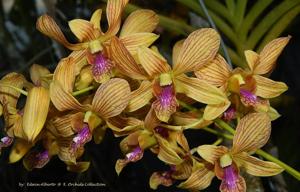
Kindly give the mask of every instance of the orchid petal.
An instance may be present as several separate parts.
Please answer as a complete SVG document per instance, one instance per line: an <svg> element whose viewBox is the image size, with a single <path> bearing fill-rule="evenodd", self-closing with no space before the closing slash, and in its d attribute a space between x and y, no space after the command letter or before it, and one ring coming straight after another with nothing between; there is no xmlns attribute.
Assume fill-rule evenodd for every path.
<svg viewBox="0 0 300 192"><path fill-rule="evenodd" d="M179 54L180 53L183 46L183 44L185 40L186 39L182 39L182 40L176 42L174 46L173 45L172 56L172 62L173 64L178 63L178 60L177 62Z"/></svg>
<svg viewBox="0 0 300 192"><path fill-rule="evenodd" d="M37 64L33 64L30 68L29 70L30 76L31 79L34 84L34 85L38 86L42 86L46 88L50 87L49 86L49 82L45 81L45 76L50 74L50 71L45 67Z"/></svg>
<svg viewBox="0 0 300 192"><path fill-rule="evenodd" d="M101 117L106 119L120 114L126 107L128 104L130 97L130 88L128 82L122 79L116 78L108 81L100 86L97 90L93 99L92 104L92 108L94 112L98 113Z"/></svg>
<svg viewBox="0 0 300 192"><path fill-rule="evenodd" d="M69 20L68 24L73 34L77 37L80 42L89 41L96 39L97 37L94 30L93 24L88 21L81 19L74 19L70 21Z"/></svg>
<svg viewBox="0 0 300 192"><path fill-rule="evenodd" d="M147 77L145 73L141 68L135 61L134 59L124 45L117 37L111 39L111 51L113 60L116 62L116 65L119 71L123 74L129 77L136 79L143 79L141 80L147 79Z"/></svg>
<svg viewBox="0 0 300 192"><path fill-rule="evenodd" d="M102 33L100 24L102 13L102 9L96 9L98 10L94 11L90 20L90 23L92 23L94 28L99 30L101 34L101 31Z"/></svg>
<svg viewBox="0 0 300 192"><path fill-rule="evenodd" d="M255 151L265 145L268 140L270 136L271 130L271 122L269 116L265 113L251 113L242 118L238 125L234 136L233 141L232 153L235 154L242 152L251 152Z"/></svg>
<svg viewBox="0 0 300 192"><path fill-rule="evenodd" d="M168 141L163 138L159 137L157 137L157 138L159 145L159 149L158 158L162 161L168 164L177 165L181 164L183 161L183 160L176 152Z"/></svg>
<svg viewBox="0 0 300 192"><path fill-rule="evenodd" d="M247 50L244 52L246 59L247 63L251 71L253 72L258 64L259 64L260 60L260 58L259 54L258 54L255 52L251 50Z"/></svg>
<svg viewBox="0 0 300 192"><path fill-rule="evenodd" d="M127 17L122 27L122 29L120 33L120 37L124 37L131 34L145 32L152 32L157 26L159 22L159 18L155 12L151 10L144 9L140 9L133 12Z"/></svg>
<svg viewBox="0 0 300 192"><path fill-rule="evenodd" d="M227 64L225 60L222 56L218 54L215 59L210 62L202 67L200 70L195 72L195 74L197 77L198 78L204 80L210 84L215 86L220 87L226 84L227 80L230 78L231 72L231 71L228 64Z"/></svg>
<svg viewBox="0 0 300 192"><path fill-rule="evenodd" d="M191 33L188 37L184 42L180 52L177 59L177 63L174 63L174 75L178 75L184 73L194 71L198 71L203 65L212 60L215 56L219 48L220 42L220 37L218 33L213 29L209 28L200 29Z"/></svg>
<svg viewBox="0 0 300 192"><path fill-rule="evenodd" d="M289 36L285 37L281 37L274 40L268 43L260 53L260 61L253 71L255 75L256 74L265 74L271 71L274 67L277 59L289 41L291 37L292 36Z"/></svg>
<svg viewBox="0 0 300 192"><path fill-rule="evenodd" d="M146 47L150 46L155 40L157 40L159 36L153 33L149 33L143 32L145 33L136 33L132 34L122 37L120 37L120 41L124 44L127 49L132 55L136 55L137 53L138 48L141 47L145 46Z"/></svg>
<svg viewBox="0 0 300 192"><path fill-rule="evenodd" d="M196 78L188 77L183 75L181 76L177 76L175 80L176 92L183 93L189 97L193 99L202 103L211 104L220 104L226 101L227 99L226 95L219 89L213 86L202 80Z"/></svg>
<svg viewBox="0 0 300 192"><path fill-rule="evenodd" d="M256 176L273 176L278 174L285 170L274 162L264 161L250 155L244 152L236 155L234 155L234 160L238 162L240 166L244 167L247 173Z"/></svg>
<svg viewBox="0 0 300 192"><path fill-rule="evenodd" d="M208 187L211 183L211 182L215 175L213 171L210 170L205 167L201 168L199 168L199 169L193 172L187 180L183 182L178 185L179 188L187 189L193 191L193 190L196 191L202 190Z"/></svg>
<svg viewBox="0 0 300 192"><path fill-rule="evenodd" d="M108 0L106 9L107 19L109 27L107 33L111 35L115 35L119 30L121 21L121 15L123 11L124 7L125 7L129 0Z"/></svg>
<svg viewBox="0 0 300 192"><path fill-rule="evenodd" d="M254 78L256 82L256 90L255 94L260 97L268 99L269 98L273 98L278 96L287 90L288 88L286 84L282 82L277 82L262 76L258 75L254 75Z"/></svg>
<svg viewBox="0 0 300 192"><path fill-rule="evenodd" d="M162 73L166 73L166 72L170 71L170 67L167 63L166 59L165 59L160 55L154 51L146 47L142 47L138 49L138 57L141 64L150 77L154 77Z"/></svg>
<svg viewBox="0 0 300 192"><path fill-rule="evenodd" d="M219 189L222 192L246 192L246 183L243 177L239 176L234 187L235 188L230 188L230 186L225 183L224 180L222 182Z"/></svg>
<svg viewBox="0 0 300 192"><path fill-rule="evenodd" d="M226 111L231 104L232 103L228 100L227 100L223 103L214 105L210 105L210 104L206 106L204 112L203 116L204 120L208 121L216 119L218 117Z"/></svg>
<svg viewBox="0 0 300 192"><path fill-rule="evenodd" d="M126 111L131 112L135 111L139 109L148 104L153 97L152 90L152 83L151 83L148 81L142 81L139 88L133 91L132 91L130 96L131 98L128 105L126 109Z"/></svg>
<svg viewBox="0 0 300 192"><path fill-rule="evenodd" d="M215 164L221 156L225 154L228 150L227 148L223 146L206 145L202 145L197 148L197 152L202 158L210 163Z"/></svg>
<svg viewBox="0 0 300 192"><path fill-rule="evenodd" d="M85 161L83 162L76 162L76 164L72 163L66 162L67 166L67 170L72 172L81 173L87 171L90 166L90 162Z"/></svg>
<svg viewBox="0 0 300 192"><path fill-rule="evenodd" d="M14 163L20 160L29 150L32 146L32 144L25 140L21 139L16 139L12 148L9 155L9 163Z"/></svg>
<svg viewBox="0 0 300 192"><path fill-rule="evenodd" d="M71 50L80 50L86 48L83 44L73 44L68 41L57 24L56 23L53 18L46 14L41 16L40 16L37 21L36 26L39 31L45 35L57 41L62 44L66 47Z"/></svg>
<svg viewBox="0 0 300 192"><path fill-rule="evenodd" d="M168 187L172 185L173 183L173 179L172 179L170 174L166 171L164 172L154 172L151 176L149 180L149 182L150 188L155 190L157 189L159 185L164 185L162 186Z"/></svg>
<svg viewBox="0 0 300 192"><path fill-rule="evenodd" d="M45 124L48 113L48 112L50 101L49 91L46 89L42 87L34 87L29 91L26 102L24 110L23 123L23 129L25 134L27 138L30 142L34 141L35 139L41 131Z"/></svg>

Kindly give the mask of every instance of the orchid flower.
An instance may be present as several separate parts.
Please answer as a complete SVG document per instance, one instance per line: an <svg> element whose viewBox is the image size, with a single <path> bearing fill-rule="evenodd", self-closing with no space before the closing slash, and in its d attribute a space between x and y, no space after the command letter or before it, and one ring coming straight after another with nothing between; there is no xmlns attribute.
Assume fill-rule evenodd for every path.
<svg viewBox="0 0 300 192"><path fill-rule="evenodd" d="M64 46L73 51L69 56L73 57L76 64L76 75L80 72L81 68L86 65L86 59L90 65L91 63L91 72L95 81L102 83L113 77L114 62L111 59L108 47L110 39L118 33L121 23L121 16L124 8L128 2L128 0L108 0L106 12L108 24L108 30L104 33L101 29L100 23L102 11L101 9L96 10L89 21L81 19L75 19L68 22L69 26L74 35L76 36L80 43L71 44L66 38L59 27L51 17L47 15L44 15L39 18L37 22L37 29L44 34L64 45ZM158 22L158 17L152 10L139 10L132 13L126 20L120 32L120 38L133 55L135 53L138 46L149 46L159 37L151 32L156 28Z"/></svg>
<svg viewBox="0 0 300 192"><path fill-rule="evenodd" d="M281 173L284 169L275 163L261 160L251 155L254 152L265 145L270 136L271 130L271 122L269 116L265 113L252 113L245 116L240 120L233 138L233 143L232 148L228 149L226 146L203 145L198 147L197 150L198 154L205 160L215 166L215 173L218 178L222 180L220 187L220 191L225 192L246 192L246 184L244 178L239 175L239 169L240 167L244 168L247 173L256 176L272 176Z"/></svg>
<svg viewBox="0 0 300 192"><path fill-rule="evenodd" d="M190 34L187 39L176 44L173 49L173 70L164 58L155 50L144 47L138 49L138 60L141 65L136 62L134 58L119 39L112 37L111 46L111 52L113 57L120 72L129 77L143 81L138 89L132 92L132 98L127 109L129 112L134 111L146 105L154 95L157 99L151 105L160 121L167 122L172 114L176 111L177 106L176 93L182 93L191 98L197 101L207 104L204 114L204 118L209 120L213 119L221 114L219 108L213 108L210 106L216 106L227 109L228 103L226 95L220 90L204 81L191 77L186 76L185 73L196 71L212 60L215 56L219 48L220 38L215 30L209 28L198 30Z"/></svg>
<svg viewBox="0 0 300 192"><path fill-rule="evenodd" d="M119 115L126 107L129 101L130 91L129 84L125 80L117 78L112 79L100 85L92 99L91 104L87 103L81 104L72 94L74 86L75 76L75 64L72 59L69 57L62 60L58 65L54 73L52 82L50 85L50 94L51 100L55 107L60 111L71 111L76 112L75 115L68 115L62 118L62 124L56 127L58 133L63 132L62 137L66 137L65 139L70 141L62 142L66 145L65 149L69 160L62 158L66 161L76 163L77 153L83 150L83 146L92 139L93 134L101 134L96 137L101 137L104 135L104 131L98 131L100 125L105 125L109 118ZM72 121L73 126L70 126L70 121Z"/></svg>
<svg viewBox="0 0 300 192"><path fill-rule="evenodd" d="M162 124L157 118L153 109L150 109L145 119L143 126L134 126L123 129L119 129L115 126L118 122L111 122L112 125L110 126L115 133L115 135L128 135L120 142L120 147L123 153L126 154L124 159L119 159L116 163L116 172L119 174L126 165L131 162L135 162L139 160L143 157L144 150L149 149L154 153L158 155L156 156L162 161L169 164L176 165L180 164L184 161L183 159L186 154L185 151L187 144L188 146L186 139L183 134L180 126L173 126ZM135 122L134 125L138 125Z"/></svg>
<svg viewBox="0 0 300 192"><path fill-rule="evenodd" d="M230 114L225 114L234 117L233 110L240 112L239 108L241 102L246 107L254 108L255 111L260 112L267 112L275 120L279 115L276 110L269 106L268 99L276 97L285 92L288 88L286 84L282 82L277 82L263 76L269 75L275 66L277 59L290 39L290 36L275 39L266 45L260 54L250 50L245 51L245 55L249 69L244 69L238 68L231 70L222 56L217 55L215 59L194 73L198 78L206 81L211 84L221 88L229 96L231 101L234 105L234 109L230 109L229 108Z"/></svg>

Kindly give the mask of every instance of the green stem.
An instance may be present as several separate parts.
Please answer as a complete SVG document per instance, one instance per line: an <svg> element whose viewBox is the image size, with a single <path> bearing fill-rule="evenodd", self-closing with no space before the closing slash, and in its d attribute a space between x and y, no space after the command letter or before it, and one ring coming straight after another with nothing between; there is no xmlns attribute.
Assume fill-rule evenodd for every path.
<svg viewBox="0 0 300 192"><path fill-rule="evenodd" d="M176 101L183 107L191 111L195 111L198 110L198 109L190 105L185 103L185 102L178 100Z"/></svg>
<svg viewBox="0 0 300 192"><path fill-rule="evenodd" d="M299 172L293 168L281 161L276 158L268 153L260 149L255 152L255 153L270 161L271 161L279 165L285 169L286 171L287 172L297 179L300 180L300 172Z"/></svg>
<svg viewBox="0 0 300 192"><path fill-rule="evenodd" d="M201 130L203 130L216 135L219 136L223 137L224 138L232 140L233 138L233 136L225 133L221 133L221 132L215 130L208 127L205 127L200 129Z"/></svg>
<svg viewBox="0 0 300 192"><path fill-rule="evenodd" d="M222 143L223 139L224 138L219 138L211 145L215 145L216 146Z"/></svg>
<svg viewBox="0 0 300 192"><path fill-rule="evenodd" d="M273 156L270 154L260 149L258 149L255 153L261 156L266 159L275 163L282 167L288 173L297 179L300 180L300 172L291 167ZM229 132L233 134L235 133L235 130L228 124L222 120L220 119L216 119L215 121L217 125L218 125L223 128Z"/></svg>
<svg viewBox="0 0 300 192"><path fill-rule="evenodd" d="M5 84L0 84L0 86L3 86L11 88L17 91L26 96L28 95L28 92L19 88L15 87L11 85Z"/></svg>
<svg viewBox="0 0 300 192"><path fill-rule="evenodd" d="M73 92L72 95L74 96L78 96L79 95L87 92L94 89L96 87L94 86L91 86L87 87L81 90Z"/></svg>

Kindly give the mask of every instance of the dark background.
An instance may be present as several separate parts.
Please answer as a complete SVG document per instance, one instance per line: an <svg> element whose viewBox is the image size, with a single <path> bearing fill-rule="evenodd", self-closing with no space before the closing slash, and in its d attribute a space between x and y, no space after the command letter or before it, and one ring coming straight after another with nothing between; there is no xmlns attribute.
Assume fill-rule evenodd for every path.
<svg viewBox="0 0 300 192"><path fill-rule="evenodd" d="M7 158L10 150L5 149L0 157L0 192L13 191L104 191L120 192L139 191L151 191L148 186L148 181L153 171L168 169L150 153L146 152L143 160L126 167L118 178L115 172L114 167L116 161L121 155L118 144L121 139L115 139L109 130L100 146L90 142L86 147L86 152L84 159L91 161L91 167L87 172L79 174L72 173L67 171L64 164L55 156L43 169L27 172L23 167L21 162L14 164L7 164ZM15 0L13 6L7 11L1 3L0 12L0 77L14 70L28 76L28 69L34 63L46 65L52 72L60 58L68 55L69 51L38 32L35 28L35 23L39 15L46 12L53 16L61 27L63 31L71 41L75 41L67 25L67 21L76 18L83 18L88 19L93 11L97 8L106 6L100 1L85 0L48 1L47 8L36 4L37 1ZM300 74L300 21L299 16L291 23L282 36L289 34L293 37L278 61L278 65L271 77L276 80L284 81L290 89L279 98L271 102L283 116L273 123L272 137L265 150L277 155L280 159L300 171L300 128L298 120L300 120ZM130 2L146 8L153 9L157 12L179 20L190 22L190 14L188 9L172 0L137 0ZM263 187L259 190L272 191L299 191L299 181L284 172L282 178L262 178ZM89 187L34 188L30 187L24 188L18 187L18 183L30 182L62 182L82 182L105 183L106 187ZM162 36L156 43L165 56L170 57L172 45L178 40L185 37L159 28L156 32ZM206 143L214 142L214 137L201 131L186 131L191 147ZM184 191L174 187L166 188L161 186L158 191L170 191L175 192ZM216 191L220 181L215 179L212 186L204 191ZM105 18L103 14L103 25L105 25ZM4 127L2 122L0 131Z"/></svg>

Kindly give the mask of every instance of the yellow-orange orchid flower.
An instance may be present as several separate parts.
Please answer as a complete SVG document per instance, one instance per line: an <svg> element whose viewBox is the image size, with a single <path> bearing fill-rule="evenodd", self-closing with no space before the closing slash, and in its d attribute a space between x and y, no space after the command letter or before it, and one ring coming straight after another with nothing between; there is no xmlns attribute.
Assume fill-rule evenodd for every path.
<svg viewBox="0 0 300 192"><path fill-rule="evenodd" d="M225 192L246 192L246 184L242 176L239 175L239 167L243 167L247 173L256 176L272 176L278 174L283 171L283 168L272 162L264 161L250 155L254 152L265 145L269 138L271 131L271 122L269 116L265 113L251 113L242 118L237 127L233 139L233 144L231 150L224 146L204 145L198 147L197 150L198 154L205 160L210 163L215 165L215 173L218 178L222 180L220 187L220 191Z"/></svg>
<svg viewBox="0 0 300 192"><path fill-rule="evenodd" d="M100 83L105 82L113 76L114 63L111 59L110 54L108 49L110 38L118 33L121 25L121 18L124 8L128 2L128 0L108 0L106 12L108 24L108 30L104 33L101 29L100 23L102 11L101 9L96 10L89 21L81 19L76 19L69 21L69 26L74 35L76 36L80 43L73 44L68 41L62 32L59 27L51 17L47 15L44 15L39 18L37 22L37 29L46 35L62 44L69 49L74 51L69 55L74 58L75 63L77 63L76 68L76 75L86 63L86 60L92 65L91 70L95 80ZM138 46L150 46L158 37L158 35L151 33L156 27L158 23L158 17L152 10L137 10L129 15L122 28L119 36L122 41L130 51L134 55Z"/></svg>
<svg viewBox="0 0 300 192"><path fill-rule="evenodd" d="M116 135L128 135L121 141L120 145L122 152L127 156L123 159L119 159L116 163L115 170L119 174L126 165L131 162L135 162L139 160L143 157L144 150L149 149L153 152L156 153L158 158L162 161L166 163L174 165L178 165L182 163L186 152L185 151L188 145L180 126L174 126L162 124L157 118L152 108L147 115L143 124L141 121L140 125L136 122L131 124L136 126L129 126L123 129L118 129L117 123L118 125L117 119L110 121L111 125L110 126ZM133 118L131 121L133 122Z"/></svg>
<svg viewBox="0 0 300 192"><path fill-rule="evenodd" d="M93 133L98 133L97 128L99 125L105 123L108 119L119 115L126 107L129 101L130 89L128 82L122 79L116 78L110 80L100 85L92 99L91 104L81 104L72 94L74 88L75 74L75 64L72 59L69 57L61 60L56 69L53 76L53 80L50 86L50 94L51 100L55 107L60 111L77 111L75 119L76 126L72 126L68 125L70 120L67 121L65 126L57 126L58 132L62 130L64 134L67 130L69 134L64 135L64 137L68 137L65 143L66 145L66 151L73 160L73 164L76 159L76 153L83 148L84 145L91 140ZM69 116L64 119L74 118ZM68 138L71 139L68 143ZM102 134L103 137L103 132L100 131Z"/></svg>
<svg viewBox="0 0 300 192"><path fill-rule="evenodd" d="M270 74L274 67L275 67L276 61L282 51L287 44L290 38L290 36L275 39L266 45L262 51L258 54L250 50L245 51L245 55L249 68L250 69L245 69L237 68L233 70L229 68L229 67L225 60L221 55L217 55L215 59L195 73L198 78L206 81L211 84L221 88L230 96L235 108L239 108L240 101L245 107L252 107L257 111L261 112L263 111L268 112L270 116L274 119L279 116L276 110L269 106L267 99L273 98L278 96L287 90L288 88L286 84L282 82L277 82L263 76ZM232 114L228 114L230 117Z"/></svg>
<svg viewBox="0 0 300 192"><path fill-rule="evenodd" d="M191 77L186 76L185 73L196 71L212 60L215 56L219 48L220 38L217 32L209 28L198 30L190 34L186 40L180 42L174 46L173 57L173 70L168 64L166 60L156 51L143 46L138 49L138 59L141 65L139 65L119 39L113 38L111 42L111 52L119 71L125 75L135 79L144 80L138 89L132 92L132 98L127 109L130 111L134 111L142 107L148 103L154 94L157 99L151 104L157 116L161 121L168 122L169 118L176 110L177 105L176 93L182 93L195 100L207 104L204 114L204 118L210 120L221 114L210 105L216 105L223 108L227 107L229 103L225 94L220 90L204 81Z"/></svg>

